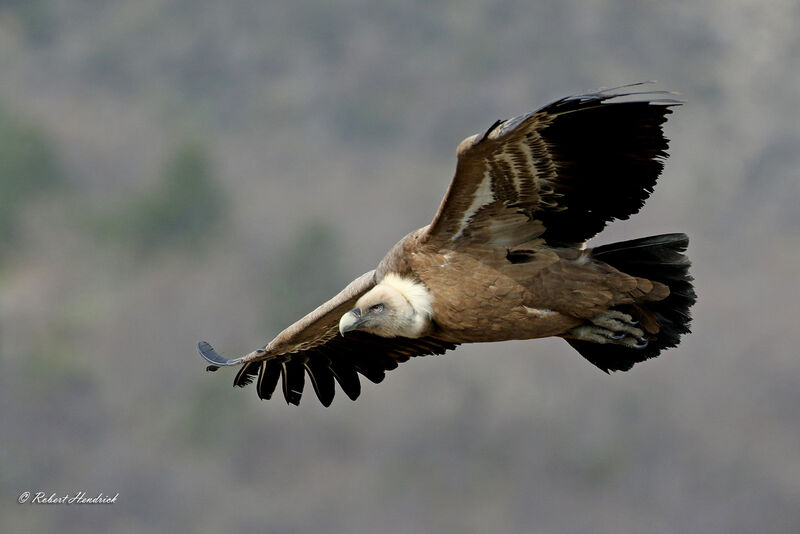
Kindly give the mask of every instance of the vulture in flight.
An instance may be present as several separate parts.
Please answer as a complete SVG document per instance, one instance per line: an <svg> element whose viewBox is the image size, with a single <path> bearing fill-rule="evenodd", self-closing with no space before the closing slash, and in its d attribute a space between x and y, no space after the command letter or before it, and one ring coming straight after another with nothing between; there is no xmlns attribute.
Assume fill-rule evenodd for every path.
<svg viewBox="0 0 800 534"><path fill-rule="evenodd" d="M287 403L299 404L307 377L322 405L329 406L335 396L335 383L353 401L361 394L360 374L378 384L388 371L413 357L443 353L465 343L531 339L555 336L563 338L586 359L604 371L624 371L678 344L682 334L690 333L690 308L696 300L686 255L688 236L677 233L647 237L590 248L584 245L613 219L625 219L638 212L653 190L667 154L668 142L661 127L678 102L663 91L632 91L625 87L564 98L533 112L493 124L488 130L464 139L458 147L455 175L432 222L400 239L374 269L356 278L341 292L278 334L270 343L244 356L227 360L204 341L197 346L210 371L222 366L240 366L233 385L242 387L254 381L259 398L270 399L279 383Z"/></svg>

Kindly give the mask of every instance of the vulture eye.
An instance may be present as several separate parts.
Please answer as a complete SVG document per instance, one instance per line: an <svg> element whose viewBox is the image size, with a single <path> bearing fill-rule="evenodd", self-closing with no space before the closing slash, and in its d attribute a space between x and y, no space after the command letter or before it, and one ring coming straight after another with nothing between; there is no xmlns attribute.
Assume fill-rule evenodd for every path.
<svg viewBox="0 0 800 534"><path fill-rule="evenodd" d="M383 311L384 306L381 302L370 307L370 311L374 312L375 313L379 313Z"/></svg>

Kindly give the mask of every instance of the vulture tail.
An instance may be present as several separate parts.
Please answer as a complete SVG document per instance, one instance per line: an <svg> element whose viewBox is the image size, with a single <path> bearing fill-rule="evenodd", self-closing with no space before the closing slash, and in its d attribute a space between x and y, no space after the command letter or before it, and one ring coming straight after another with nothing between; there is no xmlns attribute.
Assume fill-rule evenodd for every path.
<svg viewBox="0 0 800 534"><path fill-rule="evenodd" d="M567 339L571 346L592 363L604 371L627 371L635 364L657 356L664 349L677 346L682 335L690 332L691 316L689 310L697 299L692 284L693 277L689 274L690 261L684 254L688 245L688 237L681 233L654 236L600 246L592 250L592 257L628 274L664 284L670 289L669 295L662 300L645 302L627 306L620 306L618 310L630 315L649 331L658 330L647 334L648 341L645 346L638 348L613 343L601 344L581 340Z"/></svg>

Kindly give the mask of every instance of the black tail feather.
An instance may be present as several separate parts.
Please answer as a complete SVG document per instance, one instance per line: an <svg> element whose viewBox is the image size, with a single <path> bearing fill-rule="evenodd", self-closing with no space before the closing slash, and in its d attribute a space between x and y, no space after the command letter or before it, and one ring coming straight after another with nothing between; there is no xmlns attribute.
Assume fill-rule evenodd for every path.
<svg viewBox="0 0 800 534"><path fill-rule="evenodd" d="M625 273L665 284L670 288L670 295L662 300L640 304L655 316L660 329L645 348L637 349L615 344L600 344L579 340L566 340L585 358L604 371L628 371L634 364L658 356L663 349L677 346L682 335L690 332L691 318L690 309L697 299L692 284L693 277L689 274L690 261L684 254L688 245L688 237L684 234L666 234L600 246L592 250L592 257L608 264ZM636 317L633 307L622 307L618 309Z"/></svg>

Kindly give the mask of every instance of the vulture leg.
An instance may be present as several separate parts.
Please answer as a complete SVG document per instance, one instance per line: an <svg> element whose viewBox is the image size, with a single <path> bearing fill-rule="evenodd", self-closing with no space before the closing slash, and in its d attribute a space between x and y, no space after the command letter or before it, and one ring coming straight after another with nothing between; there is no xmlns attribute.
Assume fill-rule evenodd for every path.
<svg viewBox="0 0 800 534"><path fill-rule="evenodd" d="M638 323L629 315L616 310L610 310L591 319L591 324L582 325L571 330L569 337L580 340L603 344L613 343L639 349L646 347L649 341L644 337L644 331L638 327Z"/></svg>
<svg viewBox="0 0 800 534"><path fill-rule="evenodd" d="M612 339L620 339L626 337L626 335L631 335L638 338L644 335L643 329L637 328L638 323L629 315L616 310L610 310L591 319L592 323L597 326L614 332Z"/></svg>

